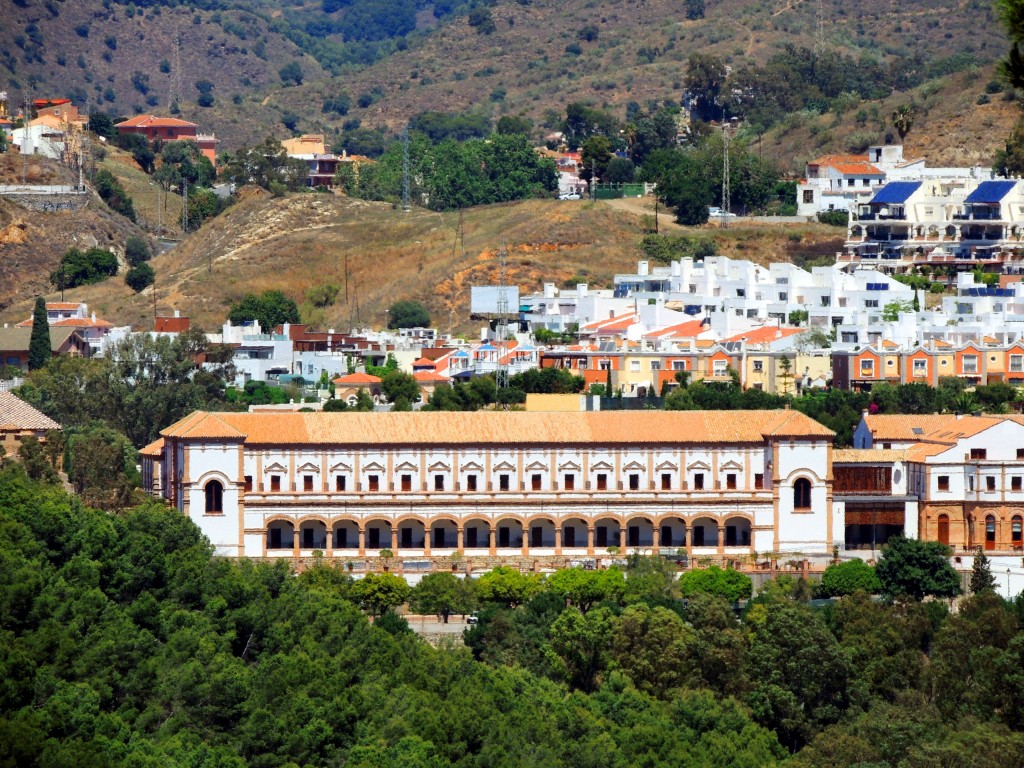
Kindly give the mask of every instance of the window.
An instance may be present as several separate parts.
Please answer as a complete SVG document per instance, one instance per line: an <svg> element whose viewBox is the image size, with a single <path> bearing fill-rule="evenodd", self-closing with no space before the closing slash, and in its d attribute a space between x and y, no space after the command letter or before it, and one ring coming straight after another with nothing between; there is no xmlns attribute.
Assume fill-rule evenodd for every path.
<svg viewBox="0 0 1024 768"><path fill-rule="evenodd" d="M962 372L965 374L978 374L978 355L964 355L962 359Z"/></svg>
<svg viewBox="0 0 1024 768"><path fill-rule="evenodd" d="M309 492L313 491L313 475L303 475L303 489L305 492Z"/></svg>
<svg viewBox="0 0 1024 768"><path fill-rule="evenodd" d="M510 485L510 476L507 474L500 474L499 477L499 490L508 492Z"/></svg>
<svg viewBox="0 0 1024 768"><path fill-rule="evenodd" d="M603 473L599 473L596 478L597 486L597 491L607 491L607 474Z"/></svg>
<svg viewBox="0 0 1024 768"><path fill-rule="evenodd" d="M973 460L986 460L987 456L987 449L977 448L972 448L970 451L970 458Z"/></svg>
<svg viewBox="0 0 1024 768"><path fill-rule="evenodd" d="M477 475L468 475L466 478L466 485L467 491L473 492L477 491Z"/></svg>
<svg viewBox="0 0 1024 768"><path fill-rule="evenodd" d="M950 540L949 533L949 519L948 515L942 514L937 519L937 538L940 544L948 545Z"/></svg>
<svg viewBox="0 0 1024 768"><path fill-rule="evenodd" d="M996 478L993 476L986 476L986 490L991 492L996 490Z"/></svg>
<svg viewBox="0 0 1024 768"><path fill-rule="evenodd" d="M724 360L714 360L713 363L713 376L722 376L726 375L727 371L728 361Z"/></svg>
<svg viewBox="0 0 1024 768"><path fill-rule="evenodd" d="M1024 355L1016 354L1009 356L1009 368L1010 372L1024 372Z"/></svg>
<svg viewBox="0 0 1024 768"><path fill-rule="evenodd" d="M987 515L985 522L985 549L988 550L995 549L996 539L996 526L995 517L992 515Z"/></svg>
<svg viewBox="0 0 1024 768"><path fill-rule="evenodd" d="M575 474L565 474L563 480L564 490L569 491L573 491L575 488Z"/></svg>
<svg viewBox="0 0 1024 768"><path fill-rule="evenodd" d="M336 492L344 492L346 489L346 477L343 475L337 475L335 479Z"/></svg>
<svg viewBox="0 0 1024 768"><path fill-rule="evenodd" d="M244 491L247 493L252 492L253 488L253 483L252 476L246 475L244 478Z"/></svg>
<svg viewBox="0 0 1024 768"><path fill-rule="evenodd" d="M657 360L650 360L650 369L653 371L661 371L661 362Z"/></svg>
<svg viewBox="0 0 1024 768"><path fill-rule="evenodd" d="M704 474L700 472L694 474L694 488L697 490L704 490Z"/></svg>
<svg viewBox="0 0 1024 768"><path fill-rule="evenodd" d="M737 485L737 475L733 473L726 474L726 489L736 489Z"/></svg>
<svg viewBox="0 0 1024 768"><path fill-rule="evenodd" d="M661 490L671 490L672 486L672 475L669 473L661 473Z"/></svg>
<svg viewBox="0 0 1024 768"><path fill-rule="evenodd" d="M270 488L271 492L280 492L281 488L281 479L279 475L272 475L270 479Z"/></svg>
<svg viewBox="0 0 1024 768"><path fill-rule="evenodd" d="M879 308L879 301L876 299L869 299L864 302L866 308Z"/></svg>
<svg viewBox="0 0 1024 768"><path fill-rule="evenodd" d="M630 360L630 371L640 372L640 360Z"/></svg>
<svg viewBox="0 0 1024 768"><path fill-rule="evenodd" d="M639 490L640 480L639 474L629 474L629 490Z"/></svg>
<svg viewBox="0 0 1024 768"><path fill-rule="evenodd" d="M927 376L927 359L915 359L913 362L913 372L914 376Z"/></svg>
<svg viewBox="0 0 1024 768"><path fill-rule="evenodd" d="M1024 448L1017 448L1016 451L1016 456L1017 460L1019 460L1024 459Z"/></svg>
<svg viewBox="0 0 1024 768"><path fill-rule="evenodd" d="M950 479L948 475L941 475L937 477L937 490L942 491L950 491Z"/></svg>
<svg viewBox="0 0 1024 768"><path fill-rule="evenodd" d="M204 486L205 504L205 512L208 514L223 514L223 486L218 480L211 480Z"/></svg>
<svg viewBox="0 0 1024 768"><path fill-rule="evenodd" d="M788 293L786 292L782 292L778 293L779 301L788 301Z"/></svg>
<svg viewBox="0 0 1024 768"><path fill-rule="evenodd" d="M972 474L968 479L968 486L970 491L974 491L975 489L975 478Z"/></svg>
<svg viewBox="0 0 1024 768"><path fill-rule="evenodd" d="M1024 521L1020 515L1015 515L1011 521L1011 534L1012 544L1014 548L1020 548L1024 542L1024 538L1022 538L1022 524Z"/></svg>
<svg viewBox="0 0 1024 768"><path fill-rule="evenodd" d="M379 475L369 475L368 480L369 492L379 492Z"/></svg>
<svg viewBox="0 0 1024 768"><path fill-rule="evenodd" d="M412 488L412 478L411 474L404 474L400 476L400 487L402 492L411 492Z"/></svg>
<svg viewBox="0 0 1024 768"><path fill-rule="evenodd" d="M1011 490L1020 492L1023 488L1022 487L1022 476L1012 476L1011 479Z"/></svg>
<svg viewBox="0 0 1024 768"><path fill-rule="evenodd" d="M762 372L764 369L764 364L763 360L753 360L753 372Z"/></svg>
<svg viewBox="0 0 1024 768"><path fill-rule="evenodd" d="M533 491L540 491L542 488L542 474L531 474L531 487Z"/></svg>
<svg viewBox="0 0 1024 768"><path fill-rule="evenodd" d="M598 364L599 370L606 371L611 369L611 360L600 360Z"/></svg>
<svg viewBox="0 0 1024 768"><path fill-rule="evenodd" d="M754 485L755 489L764 489L764 473L756 473L754 476Z"/></svg>
<svg viewBox="0 0 1024 768"><path fill-rule="evenodd" d="M672 362L672 371L686 371L686 361L677 360Z"/></svg>
<svg viewBox="0 0 1024 768"><path fill-rule="evenodd" d="M811 482L806 478L798 478L794 484L794 508L804 510L810 509L811 505Z"/></svg>
<svg viewBox="0 0 1024 768"><path fill-rule="evenodd" d="M443 474L434 474L434 490L439 492L445 490L445 478Z"/></svg>
<svg viewBox="0 0 1024 768"><path fill-rule="evenodd" d="M803 204L813 204L813 190L809 189L802 190L803 200Z"/></svg>
<svg viewBox="0 0 1024 768"><path fill-rule="evenodd" d="M874 359L862 359L860 362L860 375L863 377L874 377Z"/></svg>

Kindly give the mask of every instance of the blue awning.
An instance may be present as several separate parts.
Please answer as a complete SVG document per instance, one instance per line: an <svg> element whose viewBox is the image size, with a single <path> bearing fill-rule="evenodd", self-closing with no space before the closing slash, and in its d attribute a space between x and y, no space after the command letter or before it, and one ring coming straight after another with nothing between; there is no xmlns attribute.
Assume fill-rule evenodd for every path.
<svg viewBox="0 0 1024 768"><path fill-rule="evenodd" d="M871 200L868 204L892 204L905 203L909 197L921 187L922 182L892 182L881 188L878 192Z"/></svg>
<svg viewBox="0 0 1024 768"><path fill-rule="evenodd" d="M988 203L995 204L1000 202L1014 187L1017 182L1010 180L1005 181L984 181L965 199L965 203L977 203L981 204Z"/></svg>

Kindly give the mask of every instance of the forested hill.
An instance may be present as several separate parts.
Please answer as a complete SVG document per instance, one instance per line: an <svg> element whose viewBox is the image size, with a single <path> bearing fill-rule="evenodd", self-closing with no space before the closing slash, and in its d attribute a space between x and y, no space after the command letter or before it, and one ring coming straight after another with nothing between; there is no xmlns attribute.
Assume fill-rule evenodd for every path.
<svg viewBox="0 0 1024 768"><path fill-rule="evenodd" d="M808 607L809 585L784 575L769 583L738 622L726 600L749 594L750 580L732 571L696 570L685 575L685 608L664 559L634 558L627 572L566 570L548 579L501 569L467 582L442 572L428 577L448 592L415 589L412 602L481 601L480 624L466 635L467 648L435 649L411 633L403 619L386 610L410 594L401 578L383 572L355 582L342 570L320 565L294 576L286 565L215 559L189 519L153 501L113 516L89 509L59 488L30 482L19 463L0 465L0 766L164 768L317 768L342 765L358 768L602 768L872 766L876 768L930 768L937 765L1014 768L1024 764L1024 634L1019 631L1022 603L1005 604L992 593L991 575L971 581L979 591L950 616L945 601L877 603L856 592L823 611ZM861 563L827 583L833 593L915 583L931 594L953 594L960 583L935 545L899 540L884 552L877 578Z"/></svg>
<svg viewBox="0 0 1024 768"><path fill-rule="evenodd" d="M914 0L897 4L881 0L861 0L857 3L730 0L501 0L489 3L413 0L139 0L10 0L0 30L0 83L17 101L30 91L35 96L63 96L120 115L143 111L167 112L176 103L181 115L217 132L226 150L257 143L269 133L323 131L340 139L340 132L384 126L392 133L413 115L432 110L481 113L493 123L502 115L525 113L541 131L559 128L567 102L583 101L627 117L628 107L683 101L687 60L695 52L720 58L734 75L752 75L760 94L795 95L780 106L780 115L824 112L839 94L876 103L892 92L909 101L962 93L963 85L939 84L928 95L909 91L950 73L983 71L1005 52L1006 40L987 0ZM808 82L808 71L825 64L832 70L825 80ZM822 62L800 64L801 51L824 51ZM869 108L856 130L879 132ZM984 81L971 83L968 104L981 93ZM753 70L781 55L785 58L767 71ZM826 128L812 134L824 146Z"/></svg>

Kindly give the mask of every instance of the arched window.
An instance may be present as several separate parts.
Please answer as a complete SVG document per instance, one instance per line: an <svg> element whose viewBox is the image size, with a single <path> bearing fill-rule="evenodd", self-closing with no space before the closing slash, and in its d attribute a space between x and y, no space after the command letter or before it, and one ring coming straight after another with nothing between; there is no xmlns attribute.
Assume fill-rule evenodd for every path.
<svg viewBox="0 0 1024 768"><path fill-rule="evenodd" d="M1012 544L1015 549L1021 548L1024 543L1024 534L1022 534L1022 524L1024 524L1024 518L1019 515L1014 515L1011 521Z"/></svg>
<svg viewBox="0 0 1024 768"><path fill-rule="evenodd" d="M209 514L223 513L223 485L218 480L211 480L206 484L204 489L205 495L205 512Z"/></svg>
<svg viewBox="0 0 1024 768"><path fill-rule="evenodd" d="M938 515L937 524L937 537L940 544L949 545L949 537L950 530L949 516L944 514Z"/></svg>
<svg viewBox="0 0 1024 768"><path fill-rule="evenodd" d="M811 506L811 482L806 478L798 478L794 484L794 507L797 509L809 509Z"/></svg>
<svg viewBox="0 0 1024 768"><path fill-rule="evenodd" d="M996 518L992 515L988 515L985 520L985 550L991 550L996 548Z"/></svg>

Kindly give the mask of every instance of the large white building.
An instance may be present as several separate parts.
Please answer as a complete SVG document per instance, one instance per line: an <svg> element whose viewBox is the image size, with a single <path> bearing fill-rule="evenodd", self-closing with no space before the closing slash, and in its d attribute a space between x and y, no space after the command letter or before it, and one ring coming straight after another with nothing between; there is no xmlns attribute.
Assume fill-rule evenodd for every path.
<svg viewBox="0 0 1024 768"><path fill-rule="evenodd" d="M321 550L329 558L356 558L391 550L399 557L447 556L482 557L569 557L622 552L686 552L693 557L748 557L756 553L794 553L824 557L844 541L842 521L833 510L830 474L833 432L795 410L734 412L462 413L195 413L163 431L161 439L143 451L144 484L195 521L223 556L302 557Z"/></svg>

